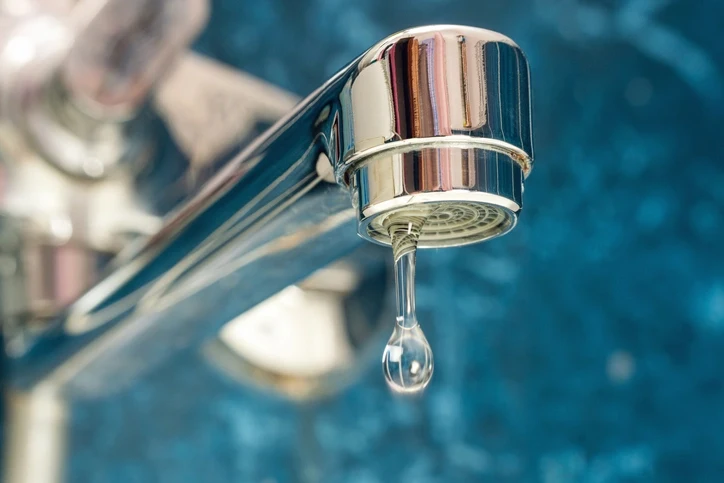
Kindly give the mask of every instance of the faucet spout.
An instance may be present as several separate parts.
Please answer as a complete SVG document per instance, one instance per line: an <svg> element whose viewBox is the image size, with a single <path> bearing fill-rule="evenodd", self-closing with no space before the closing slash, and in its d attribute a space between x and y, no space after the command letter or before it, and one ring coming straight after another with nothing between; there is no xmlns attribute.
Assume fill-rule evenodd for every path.
<svg viewBox="0 0 724 483"><path fill-rule="evenodd" d="M482 241L513 229L522 206L523 183L532 166L529 66L518 46L508 38L487 30L453 26L431 26L403 31L382 41L349 64L247 148L227 159L218 173L197 190L196 194L167 218L161 230L117 258L108 276L68 307L31 350L16 359L15 384L27 388L45 382L72 396L103 394L173 354L204 341L235 316L356 248L363 239L389 245L385 219L412 215L421 205L434 205L434 214L421 232L419 247L442 247Z"/></svg>

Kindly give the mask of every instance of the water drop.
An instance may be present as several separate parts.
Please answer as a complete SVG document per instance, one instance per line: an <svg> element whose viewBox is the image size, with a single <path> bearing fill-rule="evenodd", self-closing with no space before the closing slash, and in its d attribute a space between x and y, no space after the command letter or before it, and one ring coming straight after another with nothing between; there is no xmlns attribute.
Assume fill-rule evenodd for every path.
<svg viewBox="0 0 724 483"><path fill-rule="evenodd" d="M388 342L383 355L383 370L387 383L394 391L406 393L421 391L427 386L432 376L434 368L434 362L431 348L418 324L411 328L406 328L395 323L395 328L391 337Z"/></svg>
<svg viewBox="0 0 724 483"><path fill-rule="evenodd" d="M390 235L395 265L395 277L397 308L397 317L394 329L383 354L383 371L388 384L395 392L410 393L422 391L430 381L435 367L431 348L417 320L415 309L415 269L417 242L426 217L413 217L407 216L399 218L392 217L385 222L385 227Z"/></svg>

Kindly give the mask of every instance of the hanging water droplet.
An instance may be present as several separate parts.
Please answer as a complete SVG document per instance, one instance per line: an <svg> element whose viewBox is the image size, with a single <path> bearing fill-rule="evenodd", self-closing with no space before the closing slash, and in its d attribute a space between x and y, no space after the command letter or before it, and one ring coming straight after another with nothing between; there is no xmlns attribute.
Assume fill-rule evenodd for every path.
<svg viewBox="0 0 724 483"><path fill-rule="evenodd" d="M427 216L391 217L383 223L390 236L395 263L395 277L397 308L397 318L394 329L383 354L383 371L387 382L394 391L405 393L419 392L427 386L433 374L434 362L431 348L417 320L415 309L415 268L417 244L422 227Z"/></svg>
<svg viewBox="0 0 724 483"><path fill-rule="evenodd" d="M434 368L434 362L431 348L418 323L413 328L407 328L395 323L395 328L391 337L388 342L383 355L383 370L387 382L394 391L407 393L420 391L425 388L431 379Z"/></svg>

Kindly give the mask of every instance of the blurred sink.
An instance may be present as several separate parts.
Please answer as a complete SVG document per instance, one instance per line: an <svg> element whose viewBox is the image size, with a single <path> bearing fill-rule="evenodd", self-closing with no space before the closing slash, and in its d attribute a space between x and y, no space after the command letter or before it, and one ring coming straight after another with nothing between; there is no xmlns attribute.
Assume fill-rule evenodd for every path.
<svg viewBox="0 0 724 483"><path fill-rule="evenodd" d="M286 288L227 323L220 332L218 338L206 344L202 350L203 358L230 380L280 394L293 400L309 400L331 395L354 381L356 374L379 356L379 346L387 335L394 313L389 285L392 281L385 261L388 250L375 246L363 246L348 258L335 263L316 272L298 284Z"/></svg>

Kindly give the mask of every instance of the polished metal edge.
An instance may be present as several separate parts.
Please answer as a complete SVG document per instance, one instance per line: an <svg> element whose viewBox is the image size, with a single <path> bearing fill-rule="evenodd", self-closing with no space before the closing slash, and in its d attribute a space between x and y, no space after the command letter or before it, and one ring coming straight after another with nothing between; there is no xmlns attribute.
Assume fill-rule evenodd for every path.
<svg viewBox="0 0 724 483"><path fill-rule="evenodd" d="M507 155L520 166L526 179L532 169L532 161L529 155L521 149L504 141L488 138L481 138L465 135L452 135L445 137L438 137L416 138L403 140L372 147L354 154L337 167L337 181L349 185L349 174L382 155L401 153L424 148L444 148L448 147L485 149Z"/></svg>
<svg viewBox="0 0 724 483"><path fill-rule="evenodd" d="M377 58L381 52L387 48L390 44L406 38L443 31L453 31L460 35L467 35L476 36L488 42L501 42L516 48L520 48L517 43L510 38L500 33L490 30L477 27L473 27L454 24L438 24L406 29L396 33L384 39L368 50L363 56L360 61L359 70L367 66Z"/></svg>
<svg viewBox="0 0 724 483"><path fill-rule="evenodd" d="M439 202L465 202L489 204L502 207L516 216L521 209L521 206L513 201L503 196L479 191L456 189L457 190L441 191L400 196L394 198L383 202L373 204L361 210L362 219L359 222L366 227L373 218L406 206L413 204L419 204Z"/></svg>

